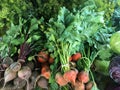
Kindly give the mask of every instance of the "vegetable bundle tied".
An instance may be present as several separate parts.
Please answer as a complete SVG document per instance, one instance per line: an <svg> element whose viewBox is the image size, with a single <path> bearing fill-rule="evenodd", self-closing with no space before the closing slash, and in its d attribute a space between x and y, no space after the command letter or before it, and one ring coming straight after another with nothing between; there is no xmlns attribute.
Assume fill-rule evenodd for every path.
<svg viewBox="0 0 120 90"><path fill-rule="evenodd" d="M69 57L73 54L79 51L81 44L82 43L87 42L85 41L89 42L91 41L91 37L94 37L94 34L96 34L104 24L103 15L105 14L102 12L95 12L91 10L93 8L91 7L86 7L81 10L74 13L72 13L64 7L59 11L58 17L56 18L51 18L48 25L49 27L45 33L48 41L47 46L50 52L55 52L53 53L56 58L56 60L60 61L62 68L63 72L70 70L69 61Z"/></svg>
<svg viewBox="0 0 120 90"><path fill-rule="evenodd" d="M64 7L62 8L61 9L57 18L58 19L50 19L48 31L46 32L45 32L48 39L48 43L47 44L49 45L47 45L49 49L50 52L54 52L54 56L60 61L63 73L64 72L65 72L69 70L70 70L69 59L70 56L78 50L79 50L80 41L79 37L80 38L78 30L75 27L75 16L71 13Z"/></svg>
<svg viewBox="0 0 120 90"><path fill-rule="evenodd" d="M79 51L82 43L88 42L89 44L93 44L93 42L91 43L91 37L94 37L94 33L95 35L98 31L99 33L100 28L104 26L104 22L103 17L104 13L103 12L99 12L99 13L92 10L94 8L90 6L88 6L79 11L72 13L64 7L60 9L59 13L57 18L51 18L48 24L49 27L45 33L48 41L47 46L49 50L49 52L55 52L53 53L57 61L60 61L62 68L63 72L65 72L69 70L70 69L69 62L69 57L73 54Z"/></svg>
<svg viewBox="0 0 120 90"><path fill-rule="evenodd" d="M62 67L63 71L65 72L69 70L70 70L69 61L69 54L68 49L69 51L69 44L68 46L65 42L65 44L61 42L60 45L61 46L56 48L58 48L57 52L58 51L59 56ZM60 47L61 49L62 50L59 49ZM65 51L66 49L66 53Z"/></svg>

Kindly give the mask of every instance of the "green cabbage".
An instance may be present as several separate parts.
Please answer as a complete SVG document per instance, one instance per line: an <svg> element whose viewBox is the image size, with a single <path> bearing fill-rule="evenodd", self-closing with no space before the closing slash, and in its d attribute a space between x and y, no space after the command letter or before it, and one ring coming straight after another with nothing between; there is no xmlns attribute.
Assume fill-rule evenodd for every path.
<svg viewBox="0 0 120 90"><path fill-rule="evenodd" d="M114 52L118 54L120 54L120 31L115 32L111 37L110 40L110 46L113 51Z"/></svg>

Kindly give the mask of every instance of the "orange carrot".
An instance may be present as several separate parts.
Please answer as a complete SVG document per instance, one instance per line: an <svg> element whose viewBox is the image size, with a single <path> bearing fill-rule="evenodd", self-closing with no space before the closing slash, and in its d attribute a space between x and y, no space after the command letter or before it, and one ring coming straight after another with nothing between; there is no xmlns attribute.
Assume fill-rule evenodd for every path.
<svg viewBox="0 0 120 90"><path fill-rule="evenodd" d="M92 88L94 84L91 80L90 82L88 82L85 86L86 90L92 90Z"/></svg>
<svg viewBox="0 0 120 90"><path fill-rule="evenodd" d="M47 79L49 79L51 75L51 74L50 70L47 71L40 74L45 77Z"/></svg>
<svg viewBox="0 0 120 90"><path fill-rule="evenodd" d="M81 71L82 72L79 72L77 77L79 78L77 79L83 83L87 83L89 80L89 73L86 71Z"/></svg>
<svg viewBox="0 0 120 90"><path fill-rule="evenodd" d="M47 79L49 79L51 74L50 73L50 68L47 62L45 63L43 63L42 66L41 71L41 75L45 77Z"/></svg>
<svg viewBox="0 0 120 90"><path fill-rule="evenodd" d="M75 61L79 60L82 56L81 53L77 53L73 55L72 56L72 60Z"/></svg>
<svg viewBox="0 0 120 90"><path fill-rule="evenodd" d="M61 86L65 86L68 82L64 79L61 73L57 73L55 77L56 82Z"/></svg>
<svg viewBox="0 0 120 90"><path fill-rule="evenodd" d="M43 64L41 69L41 73L42 73L46 72L50 70L50 68L47 64Z"/></svg>
<svg viewBox="0 0 120 90"><path fill-rule="evenodd" d="M80 82L81 81L76 81L75 85L74 86L74 90L85 90L85 86L84 83Z"/></svg>
<svg viewBox="0 0 120 90"><path fill-rule="evenodd" d="M51 65L54 61L54 58L53 57L49 57L48 63L49 62Z"/></svg>
<svg viewBox="0 0 120 90"><path fill-rule="evenodd" d="M48 90L48 80L44 77L40 77L38 81L37 82L38 86L41 88L43 89L41 90L46 90L47 89Z"/></svg>
<svg viewBox="0 0 120 90"><path fill-rule="evenodd" d="M48 61L49 57L49 56L46 52L42 51L38 53L38 55L37 59L40 63L44 63Z"/></svg>
<svg viewBox="0 0 120 90"><path fill-rule="evenodd" d="M64 73L63 78L67 81L74 85L75 83L76 78L78 73L77 69L73 70L70 70Z"/></svg>

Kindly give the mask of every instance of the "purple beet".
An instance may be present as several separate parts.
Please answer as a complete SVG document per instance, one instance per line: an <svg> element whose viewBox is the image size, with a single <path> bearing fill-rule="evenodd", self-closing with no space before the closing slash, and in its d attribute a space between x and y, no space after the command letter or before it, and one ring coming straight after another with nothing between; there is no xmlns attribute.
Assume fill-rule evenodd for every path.
<svg viewBox="0 0 120 90"><path fill-rule="evenodd" d="M115 82L120 84L120 56L117 56L113 58L112 59L109 66L109 72L110 76Z"/></svg>

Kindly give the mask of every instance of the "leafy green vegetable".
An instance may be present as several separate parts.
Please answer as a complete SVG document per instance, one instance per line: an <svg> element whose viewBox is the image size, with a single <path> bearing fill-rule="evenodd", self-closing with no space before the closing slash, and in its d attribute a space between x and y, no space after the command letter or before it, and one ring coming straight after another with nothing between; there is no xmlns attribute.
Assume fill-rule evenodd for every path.
<svg viewBox="0 0 120 90"><path fill-rule="evenodd" d="M11 28L5 33L7 34L2 37L2 40L0 44L0 56L3 58L7 56L10 56L15 54L17 49L17 47L15 46L19 45L24 42L24 38L21 33L21 25L22 24L18 25L11 24Z"/></svg>
<svg viewBox="0 0 120 90"><path fill-rule="evenodd" d="M57 57L59 57L61 64L62 65L64 66L65 63L69 63L67 59L69 57L80 49L80 45L81 47L83 42L85 46L86 42L88 44L86 49L90 47L90 49L93 45L95 49L93 52L99 51L102 48L108 45L109 39L109 37L112 35L109 33L113 32L113 29L111 27L107 27L105 23L104 18L105 13L102 10L98 12L95 11L96 7L95 4L91 4L87 6L86 6L80 10L81 9L75 10L74 9L74 13L71 12L65 8L64 7L60 10L57 18L54 18L50 19L48 31L46 33L47 38L49 43L47 45L50 52L54 52L54 56ZM87 58L89 58L93 61L94 58L90 58L90 56ZM83 50L84 52L82 53L86 53L85 50ZM105 45L101 44L104 43ZM91 3L96 3L94 2L93 2ZM92 51L91 54L92 56ZM103 56L102 58L104 58ZM65 52L67 53L64 53ZM102 57L102 54L101 55Z"/></svg>
<svg viewBox="0 0 120 90"><path fill-rule="evenodd" d="M0 36L7 30L9 29L11 21L12 22L15 24L18 24L19 22L19 17L29 18L30 16L29 17L30 13L30 12L32 8L32 7L31 3L26 0L1 0L0 3L0 10L1 8L0 13Z"/></svg>
<svg viewBox="0 0 120 90"><path fill-rule="evenodd" d="M74 24L74 20L75 16L69 11L64 7L60 9L60 11L57 19L53 20L55 19L51 19L49 24L50 28L48 28L48 32L46 32L47 37L48 41L47 47L48 46L50 52L54 52L55 56L54 54L55 57L59 57L61 64L64 69L63 70L64 72L70 69L69 66L69 57L78 50L79 50L80 40L79 31L75 28ZM74 47L74 51L73 49ZM57 54L59 55L56 55Z"/></svg>
<svg viewBox="0 0 120 90"><path fill-rule="evenodd" d="M107 60L105 61L110 60L108 59L112 56L111 49L109 48L105 48L107 49L104 48L100 50L99 57L101 60Z"/></svg>
<svg viewBox="0 0 120 90"><path fill-rule="evenodd" d="M50 90L57 90L58 89L58 85L55 81L54 83L51 83L50 86Z"/></svg>
<svg viewBox="0 0 120 90"><path fill-rule="evenodd" d="M58 12L61 6L62 8L64 6L70 10L73 10L71 9L79 7L79 5L82 5L85 0L69 0L69 2L65 0L60 0L62 1L56 0L30 0L34 8L33 7L34 11L34 15L38 17L40 16L44 16L46 22L47 21L50 19L50 18L58 15Z"/></svg>
<svg viewBox="0 0 120 90"><path fill-rule="evenodd" d="M0 44L0 56L3 58L7 56L11 56L10 57L14 55L16 52L17 54L18 48L19 46L25 43L29 44L32 50L33 52L34 50L34 53L39 51L41 47L42 49L43 47L41 46L45 43L42 43L46 41L42 41L41 37L43 33L42 32L42 31L38 29L40 24L41 25L42 25L43 19L42 17L40 20L38 20L35 18L31 18L31 20L25 20L21 18L19 21L19 23L20 24L16 25L12 23L10 28L2 38L2 40Z"/></svg>
<svg viewBox="0 0 120 90"><path fill-rule="evenodd" d="M2 38L0 36L0 60L8 56L13 57L17 55L19 59L20 58L26 59L30 61L34 59L35 60L35 56L40 50L44 48L44 49L48 50L49 55L54 58L54 63L50 64L51 76L49 80L49 90L67 90L72 88L69 84L63 87L59 87L55 80L55 76L58 71L61 71L62 74L67 71L71 69L70 64L69 58L77 52L80 52L82 56L80 60L76 61L77 65L76 69L79 71L84 70L89 72L90 78L95 84L91 90L100 90L104 88L106 84L100 83L99 79L98 79L100 75L104 76L108 76L108 68L111 56L114 55L114 50L119 50L119 48L115 49L115 47L111 50L109 43L110 43L110 38L114 32L119 30L120 13L119 10L120 9L119 4L120 6L119 0L69 0L69 2L66 0L60 0L62 1L56 0L17 0L15 3L14 0L2 0L0 3L1 10L0 17L0 35L2 30L7 30L5 34ZM111 41L115 44L117 39L119 40L119 37ZM98 88L99 84L102 84L102 88ZM42 15L44 18L39 19ZM37 90L42 88L36 87ZM96 81L99 83L97 87ZM59 8L61 10L58 12ZM10 25L11 22L11 27Z"/></svg>
<svg viewBox="0 0 120 90"><path fill-rule="evenodd" d="M95 63L94 61L96 71L104 75L107 75L108 77L109 73L108 69L109 67L110 61L102 60L95 60Z"/></svg>
<svg viewBox="0 0 120 90"><path fill-rule="evenodd" d="M111 18L112 14L113 14L116 3L114 1L108 0L98 0L100 1L96 0L88 0L84 3L83 7L85 4L85 6L90 5L90 4L95 6L94 9L95 11L100 12L104 12L105 13L104 16L104 20L108 22Z"/></svg>
<svg viewBox="0 0 120 90"><path fill-rule="evenodd" d="M116 31L119 31L120 25L120 5L115 8L112 18L114 28L115 26Z"/></svg>
<svg viewBox="0 0 120 90"><path fill-rule="evenodd" d="M114 52L118 54L120 54L120 50L119 46L120 42L120 31L115 32L111 37L110 40L110 46L113 51Z"/></svg>

